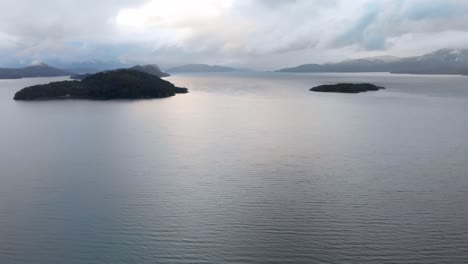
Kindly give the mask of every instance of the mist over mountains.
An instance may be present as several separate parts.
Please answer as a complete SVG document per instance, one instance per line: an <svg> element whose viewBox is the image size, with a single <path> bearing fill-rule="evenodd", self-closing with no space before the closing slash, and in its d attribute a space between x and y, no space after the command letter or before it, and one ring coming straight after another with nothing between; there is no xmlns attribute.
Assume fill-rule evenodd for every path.
<svg viewBox="0 0 468 264"><path fill-rule="evenodd" d="M186 64L188 65L184 65L176 67L171 68L167 70L170 73L190 73L215 72L225 72L242 71L246 71L249 69L244 69L229 67L217 65L197 64Z"/></svg>
<svg viewBox="0 0 468 264"><path fill-rule="evenodd" d="M381 57L374 57L350 60L337 63L319 64L306 64L295 67L278 70L278 72L310 73L327 72L342 73L365 72L384 72L410 74L443 74L468 75L468 49L459 50L455 49L443 49L425 55L412 57L402 58L389 56Z"/></svg>

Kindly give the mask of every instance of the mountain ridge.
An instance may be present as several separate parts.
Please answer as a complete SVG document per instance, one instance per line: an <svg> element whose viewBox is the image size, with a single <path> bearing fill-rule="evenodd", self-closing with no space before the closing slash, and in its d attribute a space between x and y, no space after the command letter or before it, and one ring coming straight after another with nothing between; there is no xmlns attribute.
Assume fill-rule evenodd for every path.
<svg viewBox="0 0 468 264"><path fill-rule="evenodd" d="M386 56L372 57L348 60L336 63L316 64L305 64L294 67L277 70L276 72L315 73L324 73L328 72L341 73L372 72L385 72L407 74L440 74L463 75L468 75L468 49L442 49L437 51L419 56L398 58L400 57Z"/></svg>
<svg viewBox="0 0 468 264"><path fill-rule="evenodd" d="M131 69L132 69L150 74L154 75L161 78L164 77L169 77L170 75L169 73L163 72L159 66L155 64L147 64L145 65L137 65L130 68Z"/></svg>
<svg viewBox="0 0 468 264"><path fill-rule="evenodd" d="M54 77L67 76L72 74L71 72L57 68L51 66L41 62L37 62L22 68L0 68L0 79L19 79L23 78L44 77Z"/></svg>

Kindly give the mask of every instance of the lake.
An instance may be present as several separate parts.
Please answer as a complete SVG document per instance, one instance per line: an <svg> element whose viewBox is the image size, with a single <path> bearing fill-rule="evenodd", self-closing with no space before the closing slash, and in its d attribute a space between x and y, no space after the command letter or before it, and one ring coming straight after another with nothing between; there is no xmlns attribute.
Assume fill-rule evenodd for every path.
<svg viewBox="0 0 468 264"><path fill-rule="evenodd" d="M25 86L67 78L43 78L0 81L0 264L207 263L419 263L423 264L468 263L468 76L423 76L379 74L290 74L239 73L177 75L166 79L180 86L187 86L192 93L164 99L133 101L59 101L17 102L12 100L14 93ZM315 93L307 91L313 86L339 82L369 82L387 87L384 91L352 95Z"/></svg>

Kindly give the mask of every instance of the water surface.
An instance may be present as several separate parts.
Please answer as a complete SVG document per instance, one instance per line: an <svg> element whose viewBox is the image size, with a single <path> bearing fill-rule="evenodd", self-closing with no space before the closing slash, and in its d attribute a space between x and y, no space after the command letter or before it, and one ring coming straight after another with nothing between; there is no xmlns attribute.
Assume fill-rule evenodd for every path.
<svg viewBox="0 0 468 264"><path fill-rule="evenodd" d="M191 93L166 99L134 101L62 101L16 102L12 100L14 93L25 86L64 78L0 80L0 263L11 264L87 263L354 263L468 263L468 96L467 77L372 74L319 74L225 73L217 74L177 75L167 79L178 85L190 87ZM307 90L316 85L348 81L370 82L387 87L385 91L353 95L312 93Z"/></svg>

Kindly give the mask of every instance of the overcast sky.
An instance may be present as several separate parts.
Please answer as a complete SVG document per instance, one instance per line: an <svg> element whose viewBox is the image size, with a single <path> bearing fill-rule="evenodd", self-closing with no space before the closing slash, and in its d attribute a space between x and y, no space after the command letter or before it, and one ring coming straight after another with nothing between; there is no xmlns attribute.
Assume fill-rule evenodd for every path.
<svg viewBox="0 0 468 264"><path fill-rule="evenodd" d="M249 67L259 69L274 69L308 63L330 62L366 56L392 55L401 56L418 55L443 48L468 48L468 0L260 0L40 0L0 0L0 65L28 64L35 61L54 62L75 62L91 60L116 61L129 64L144 63L157 63L164 67L190 63L202 63Z"/></svg>

